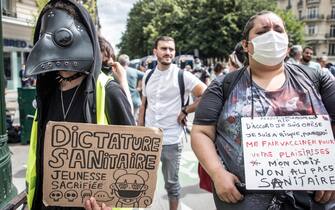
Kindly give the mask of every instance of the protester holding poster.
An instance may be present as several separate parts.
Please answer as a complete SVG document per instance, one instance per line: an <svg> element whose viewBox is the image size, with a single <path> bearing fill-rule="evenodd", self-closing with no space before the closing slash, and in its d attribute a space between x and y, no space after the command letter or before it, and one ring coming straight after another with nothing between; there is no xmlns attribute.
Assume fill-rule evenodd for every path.
<svg viewBox="0 0 335 210"><path fill-rule="evenodd" d="M332 122L335 122L335 84L328 75L321 72L312 73L317 76L317 84L313 83L309 74L309 69L284 63L288 47L288 38L283 21L280 17L272 12L265 11L251 17L244 28L242 45L247 55L249 64L238 71L227 74L226 79L230 74L235 79L230 82L235 85L228 89L222 76L213 81L204 94L196 112L194 123L191 134L192 140L192 147L200 162L213 180L213 190L214 199L217 209L224 210L238 210L255 209L259 210L274 209L334 209L335 191L293 191L289 190L275 191L249 191L241 187L245 182L245 173L248 173L249 168L244 168L244 155L242 145L241 119L248 117L252 118L267 116L329 115ZM334 184L334 172L328 172L332 178L330 183ZM334 131L335 124L331 123Z"/></svg>
<svg viewBox="0 0 335 210"><path fill-rule="evenodd" d="M28 186L28 203L29 209L75 209L77 208L46 207L42 200L43 192L43 155L45 127L48 121L57 121L80 122L103 124L128 125L134 125L134 120L131 113L131 107L124 92L116 82L101 72L101 58L97 36L93 22L89 14L86 9L72 0L51 0L44 8L40 14L35 28L34 41L34 46L27 60L26 72L28 76L37 75L37 81L36 87L37 95L37 111L33 125L31 137L26 178Z"/></svg>

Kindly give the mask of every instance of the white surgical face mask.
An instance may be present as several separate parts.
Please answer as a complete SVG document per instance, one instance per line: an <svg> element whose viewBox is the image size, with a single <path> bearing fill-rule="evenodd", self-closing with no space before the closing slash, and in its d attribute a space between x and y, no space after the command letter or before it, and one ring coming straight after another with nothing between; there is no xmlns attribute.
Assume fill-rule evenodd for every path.
<svg viewBox="0 0 335 210"><path fill-rule="evenodd" d="M251 40L252 45L253 43L254 52L252 56L253 59L262 64L269 66L274 66L284 61L285 58L287 53L288 45L288 38L286 33L279 33L274 31L270 31L258 36Z"/></svg>

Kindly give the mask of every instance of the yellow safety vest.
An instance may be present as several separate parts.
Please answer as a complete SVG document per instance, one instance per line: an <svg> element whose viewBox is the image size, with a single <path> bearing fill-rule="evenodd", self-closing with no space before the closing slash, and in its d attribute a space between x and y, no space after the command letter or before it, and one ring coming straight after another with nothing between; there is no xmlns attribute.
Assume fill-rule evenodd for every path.
<svg viewBox="0 0 335 210"><path fill-rule="evenodd" d="M27 195L28 209L31 209L35 192L36 180L36 157L37 135L38 122L36 121L37 113L36 111L33 123L32 128L30 140L30 144L28 158L26 176L27 188ZM101 72L97 79L96 94L96 106L97 124L106 125L108 124L107 118L105 114L105 86L112 78L108 76ZM121 210L118 208L113 208L113 210ZM122 209L123 210L127 210L123 208Z"/></svg>

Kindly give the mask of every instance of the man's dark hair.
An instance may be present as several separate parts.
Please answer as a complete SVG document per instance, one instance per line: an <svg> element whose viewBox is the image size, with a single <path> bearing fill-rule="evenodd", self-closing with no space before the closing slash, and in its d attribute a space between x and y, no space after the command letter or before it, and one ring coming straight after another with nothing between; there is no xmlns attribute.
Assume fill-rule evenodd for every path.
<svg viewBox="0 0 335 210"><path fill-rule="evenodd" d="M105 38L100 35L99 34L98 39L101 53L106 53L104 54L108 57L112 57L113 60L116 61L116 58L114 50L112 46Z"/></svg>
<svg viewBox="0 0 335 210"><path fill-rule="evenodd" d="M303 48L303 52L305 52L306 49L309 49L313 51L314 52L313 48L309 46L307 46Z"/></svg>
<svg viewBox="0 0 335 210"><path fill-rule="evenodd" d="M158 37L155 41L154 45L154 49L157 49L158 43L160 41L171 41L175 42L173 38L168 36L162 36Z"/></svg>
<svg viewBox="0 0 335 210"><path fill-rule="evenodd" d="M216 62L214 69L213 69L216 74L217 72L217 74L223 71L224 67L222 63L218 62L217 64Z"/></svg>

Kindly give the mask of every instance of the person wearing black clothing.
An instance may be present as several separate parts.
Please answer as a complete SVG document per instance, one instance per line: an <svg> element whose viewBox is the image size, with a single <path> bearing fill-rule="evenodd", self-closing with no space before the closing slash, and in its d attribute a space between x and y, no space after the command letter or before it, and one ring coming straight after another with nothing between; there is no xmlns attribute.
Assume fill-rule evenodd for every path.
<svg viewBox="0 0 335 210"><path fill-rule="evenodd" d="M284 63L288 46L288 36L285 29L283 20L273 12L265 11L251 17L244 28L242 45L248 57L248 61L245 66L236 72L232 72L223 77L219 77L212 82L203 95L196 112L191 133L191 140L192 148L202 165L213 181L213 195L216 208L220 210L247 210L251 209L264 210L330 210L335 208L335 190L282 190L276 191L250 190L243 187L246 182L246 174L249 169L244 161L243 141L241 123L242 119L281 116L329 115L329 117L333 132L335 131L335 83L325 71L311 69L304 66ZM231 78L232 75L240 75L229 83L235 85L231 87L226 87L225 78ZM315 80L306 72L314 72Z"/></svg>
<svg viewBox="0 0 335 210"><path fill-rule="evenodd" d="M37 76L36 88L37 94L37 111L33 126L30 145L26 178L27 182L27 193L28 207L31 209L81 209L83 208L65 207L46 207L42 201L43 193L43 158L44 134L48 121L59 121L122 125L134 125L135 123L132 115L131 108L125 93L116 82L101 72L101 58L99 46L94 24L87 10L73 0L50 0L41 12L36 25L34 37L34 46L28 58L26 66L26 72L27 76ZM97 101L101 101L104 106L99 107Z"/></svg>

